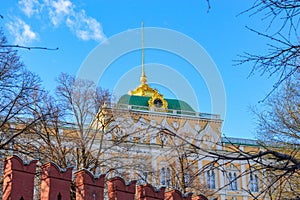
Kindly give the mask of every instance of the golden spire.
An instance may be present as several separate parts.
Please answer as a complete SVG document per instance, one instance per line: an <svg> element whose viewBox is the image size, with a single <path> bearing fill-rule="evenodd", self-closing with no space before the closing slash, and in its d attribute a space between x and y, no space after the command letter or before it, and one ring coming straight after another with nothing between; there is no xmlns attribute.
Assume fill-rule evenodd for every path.
<svg viewBox="0 0 300 200"><path fill-rule="evenodd" d="M147 83L147 78L145 74L144 65L144 24L142 21L142 71L140 79L141 84L136 88L133 90L128 92L129 95L138 96L150 97L148 100L148 105L150 110L154 109L157 111L167 111L168 107L168 103L167 102L161 94L155 89L150 87Z"/></svg>
<svg viewBox="0 0 300 200"><path fill-rule="evenodd" d="M145 74L144 67L144 22L142 22L142 72L140 80L141 84L146 84L147 82L147 78Z"/></svg>
<svg viewBox="0 0 300 200"><path fill-rule="evenodd" d="M146 96L151 97L155 94L159 94L158 91L150 87L149 86L147 83L147 78L145 74L144 59L144 22L142 22L142 70L140 80L141 84L135 89L131 91L129 91L129 95L142 96Z"/></svg>

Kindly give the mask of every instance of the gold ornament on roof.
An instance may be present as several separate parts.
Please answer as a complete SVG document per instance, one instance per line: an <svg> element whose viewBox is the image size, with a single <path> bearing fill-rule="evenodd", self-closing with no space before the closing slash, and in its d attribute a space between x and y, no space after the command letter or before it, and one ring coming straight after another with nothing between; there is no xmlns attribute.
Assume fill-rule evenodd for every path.
<svg viewBox="0 0 300 200"><path fill-rule="evenodd" d="M157 92L156 93L155 92L149 100L148 103L150 109L154 109L156 111L167 111L168 105L167 101L164 99L163 95L162 95Z"/></svg>

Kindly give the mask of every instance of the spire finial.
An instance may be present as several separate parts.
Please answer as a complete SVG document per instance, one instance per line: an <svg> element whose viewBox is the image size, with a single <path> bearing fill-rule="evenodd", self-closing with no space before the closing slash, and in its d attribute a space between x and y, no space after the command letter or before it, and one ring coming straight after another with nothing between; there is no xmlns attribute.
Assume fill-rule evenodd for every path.
<svg viewBox="0 0 300 200"><path fill-rule="evenodd" d="M147 80L147 78L145 74L144 67L144 23L142 20L142 70L141 79L140 77L141 84L146 84Z"/></svg>

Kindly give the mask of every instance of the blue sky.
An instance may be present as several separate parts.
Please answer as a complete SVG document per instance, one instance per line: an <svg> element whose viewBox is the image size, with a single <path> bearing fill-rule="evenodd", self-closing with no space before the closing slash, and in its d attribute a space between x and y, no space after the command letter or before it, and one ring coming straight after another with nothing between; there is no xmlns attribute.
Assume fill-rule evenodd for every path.
<svg viewBox="0 0 300 200"><path fill-rule="evenodd" d="M131 0L124 1L118 0L33 0L7 1L1 0L0 14L4 17L0 22L11 44L54 48L59 47L59 51L23 50L19 51L23 61L28 68L39 75L48 90L53 91L56 84L55 79L61 72L65 72L76 75L85 60L102 42L109 41L114 35L140 28L143 20L145 24L145 28L154 27L176 31L193 40L203 47L215 64L223 81L226 97L226 116L222 116L224 120L223 134L232 137L255 138L255 118L249 107L254 106L262 109L258 101L262 100L271 89L274 80L259 76L259 73L247 78L252 67L249 63L236 67L234 60L239 59L238 54L249 52L258 54L267 51L266 41L254 33L247 30L245 25L265 32L267 23L261 20L261 16L251 16L247 14L237 15L252 5L254 1L238 1L234 0L226 1L211 1L211 8L208 12L208 6L205 0L182 1L176 0L159 1ZM159 49L145 49L145 57L146 71L150 83L155 79L151 86L158 88L168 98L176 98L176 91L169 88L165 85L159 84L159 79L155 72L162 74L160 82L172 81L177 74L182 77L195 92L199 107L194 108L201 112L210 112L212 104L207 82L199 76L191 64L179 56ZM126 73L138 74L136 78L127 78L133 86L139 84L139 72L141 61L141 54L139 50L122 55L109 66L99 83L102 87L114 90L119 79L126 78ZM128 83L128 90L135 89ZM147 35L145 35L145 44L147 41ZM176 73L172 75L168 70ZM137 41L141 37L137 35ZM102 59L100 54L99 63ZM165 73L162 68L167 69Z"/></svg>

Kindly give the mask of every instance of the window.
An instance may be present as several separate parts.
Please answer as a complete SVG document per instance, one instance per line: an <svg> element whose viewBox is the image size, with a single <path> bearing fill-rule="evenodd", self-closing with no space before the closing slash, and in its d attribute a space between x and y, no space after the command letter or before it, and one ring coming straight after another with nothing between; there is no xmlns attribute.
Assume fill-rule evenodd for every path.
<svg viewBox="0 0 300 200"><path fill-rule="evenodd" d="M146 183L147 182L148 176L148 172L143 172L143 179Z"/></svg>
<svg viewBox="0 0 300 200"><path fill-rule="evenodd" d="M170 168L166 167L166 169L164 166L162 169L161 167L160 174L160 181L161 185L166 186L170 186L171 184L171 180L170 176L171 178Z"/></svg>
<svg viewBox="0 0 300 200"><path fill-rule="evenodd" d="M238 179L239 169L232 163L231 163L226 170L228 171L227 174L227 185L229 190L234 190L232 191L238 190L239 186L238 188Z"/></svg>
<svg viewBox="0 0 300 200"><path fill-rule="evenodd" d="M184 183L185 187L189 187L190 185L190 176L187 172L185 175L184 173Z"/></svg>
<svg viewBox="0 0 300 200"><path fill-rule="evenodd" d="M165 185L165 168L163 167L160 171L160 177L161 185Z"/></svg>
<svg viewBox="0 0 300 200"><path fill-rule="evenodd" d="M232 190L232 175L230 171L228 174L228 177L229 189Z"/></svg>
<svg viewBox="0 0 300 200"><path fill-rule="evenodd" d="M140 174L138 174L138 178L139 176L138 181L139 184L143 184L148 183L148 176L149 172L145 171ZM131 176L130 179L133 180L133 176Z"/></svg>
<svg viewBox="0 0 300 200"><path fill-rule="evenodd" d="M250 174L249 187L250 191L253 192L258 192L259 188L258 190L259 182L258 175L256 174Z"/></svg>
<svg viewBox="0 0 300 200"><path fill-rule="evenodd" d="M237 177L238 179L237 174L235 171L233 174L233 183L232 181L233 190L237 190L238 188L237 183L238 185L237 181Z"/></svg>
<svg viewBox="0 0 300 200"><path fill-rule="evenodd" d="M207 184L206 182L208 188L210 189L214 189L216 188L215 185L215 174L214 170L210 170L206 172L206 180Z"/></svg>
<svg viewBox="0 0 300 200"><path fill-rule="evenodd" d="M235 172L229 172L228 175L228 184L229 190L237 190L237 173Z"/></svg>
<svg viewBox="0 0 300 200"><path fill-rule="evenodd" d="M166 168L166 185L169 186L170 186L171 182L170 175L170 169L168 168Z"/></svg>

